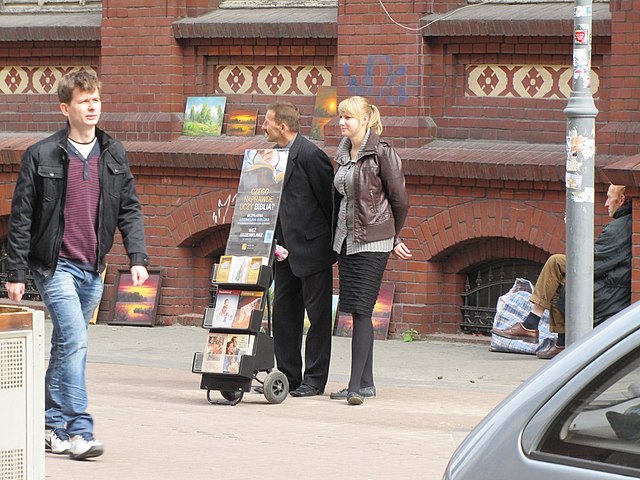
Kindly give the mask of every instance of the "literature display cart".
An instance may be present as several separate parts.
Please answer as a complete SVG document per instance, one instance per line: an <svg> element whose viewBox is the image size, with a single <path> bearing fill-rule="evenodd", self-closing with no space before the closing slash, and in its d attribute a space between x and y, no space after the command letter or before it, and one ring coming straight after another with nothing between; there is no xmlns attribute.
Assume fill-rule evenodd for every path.
<svg viewBox="0 0 640 480"><path fill-rule="evenodd" d="M228 239L225 252L214 269L211 280L214 301L213 306L205 310L202 326L209 330L202 351L194 354L192 372L202 375L200 388L207 391L207 399L210 403L235 405L240 402L245 392L250 391L253 379L263 384L264 395L269 403L280 403L286 398L289 388L288 380L282 372L274 371L274 342L271 336L271 322L268 291L273 278L273 265L276 242L274 235L288 154L288 149L263 149L259 150L246 150ZM211 397L211 390L219 390L226 402L214 401ZM267 372L264 382L257 377L259 372Z"/></svg>
<svg viewBox="0 0 640 480"><path fill-rule="evenodd" d="M239 283L213 282L216 293L215 307L206 309L202 326L208 330L203 351L194 353L192 372L202 375L200 388L207 391L207 399L210 403L236 405L250 389L254 379L263 384L264 396L269 403L280 403L286 398L289 389L288 380L282 372L272 370L274 366L274 344L270 332L270 319L268 307L268 290L272 280L272 269L266 265L261 265L256 283ZM211 390L219 390L226 402L213 400ZM257 378L259 372L268 372L263 382ZM263 327L263 315L267 315L266 327Z"/></svg>

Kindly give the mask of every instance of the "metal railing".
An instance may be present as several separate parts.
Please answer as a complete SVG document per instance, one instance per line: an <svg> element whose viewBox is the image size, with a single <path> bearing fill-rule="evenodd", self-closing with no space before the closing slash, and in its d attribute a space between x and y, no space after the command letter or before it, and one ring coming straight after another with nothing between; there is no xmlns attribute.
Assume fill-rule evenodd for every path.
<svg viewBox="0 0 640 480"><path fill-rule="evenodd" d="M468 273L463 294L462 321L460 325L463 332L470 333L484 333L488 334L492 327L495 315L498 298L508 292L514 284L516 278L526 278L534 284L543 265L532 262L515 259L513 260L503 260L484 265Z"/></svg>

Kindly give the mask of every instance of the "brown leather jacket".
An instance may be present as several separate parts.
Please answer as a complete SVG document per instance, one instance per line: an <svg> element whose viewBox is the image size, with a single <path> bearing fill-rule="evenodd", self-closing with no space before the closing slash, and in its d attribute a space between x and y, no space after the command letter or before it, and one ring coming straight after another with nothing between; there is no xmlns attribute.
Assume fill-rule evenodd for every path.
<svg viewBox="0 0 640 480"><path fill-rule="evenodd" d="M399 236L406 219L408 208L408 196L405 186L405 180L402 168L401 160L393 148L372 131L365 146L360 153L354 168L354 194L356 199L354 207L354 241L358 243L377 241L394 236L394 246L402 241ZM334 226L337 221L338 208L342 196L335 190ZM344 143L337 149L340 151Z"/></svg>

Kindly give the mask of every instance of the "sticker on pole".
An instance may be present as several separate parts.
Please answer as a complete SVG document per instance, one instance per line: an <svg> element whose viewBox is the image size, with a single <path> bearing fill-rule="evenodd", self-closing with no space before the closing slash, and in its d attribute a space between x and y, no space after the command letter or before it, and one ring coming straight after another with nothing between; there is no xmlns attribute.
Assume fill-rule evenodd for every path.
<svg viewBox="0 0 640 480"><path fill-rule="evenodd" d="M566 188L572 190L581 190L583 186L583 178L581 174L577 174L569 172L566 172Z"/></svg>
<svg viewBox="0 0 640 480"><path fill-rule="evenodd" d="M590 6L576 6L574 10L574 16L577 18L592 16L592 7Z"/></svg>
<svg viewBox="0 0 640 480"><path fill-rule="evenodd" d="M589 25L578 25L575 31L575 44L586 45L589 43L590 36L589 35Z"/></svg>
<svg viewBox="0 0 640 480"><path fill-rule="evenodd" d="M593 204L595 196L594 193L594 188L585 188L584 191L578 192L572 192L571 197L572 201L576 203L589 203Z"/></svg>

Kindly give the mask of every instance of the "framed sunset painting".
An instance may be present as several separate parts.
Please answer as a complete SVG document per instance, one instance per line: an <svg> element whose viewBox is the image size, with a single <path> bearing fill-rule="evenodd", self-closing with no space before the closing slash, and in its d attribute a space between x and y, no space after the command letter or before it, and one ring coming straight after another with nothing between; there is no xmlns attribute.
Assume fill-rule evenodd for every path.
<svg viewBox="0 0 640 480"><path fill-rule="evenodd" d="M324 140L324 127L331 119L336 117L337 113L337 87L328 86L318 87L311 126L310 138L317 140Z"/></svg>
<svg viewBox="0 0 640 480"><path fill-rule="evenodd" d="M113 307L110 313L110 319L107 324L114 325L123 325L154 326L157 307L160 299L161 285L161 272L157 270L149 270L149 277L145 283L141 286L133 286L132 277L129 270L118 270L115 286L116 288L116 295Z"/></svg>
<svg viewBox="0 0 640 480"><path fill-rule="evenodd" d="M387 282L382 282L372 315L372 320L374 331L374 339L379 340L386 340L388 333L392 310L395 288L395 284ZM352 335L353 326L351 314L340 312L338 302L338 315L335 322L334 333L335 336L349 337Z"/></svg>
<svg viewBox="0 0 640 480"><path fill-rule="evenodd" d="M258 111L257 109L241 108L231 108L229 115L226 130L226 134L230 136L254 136L255 134Z"/></svg>

